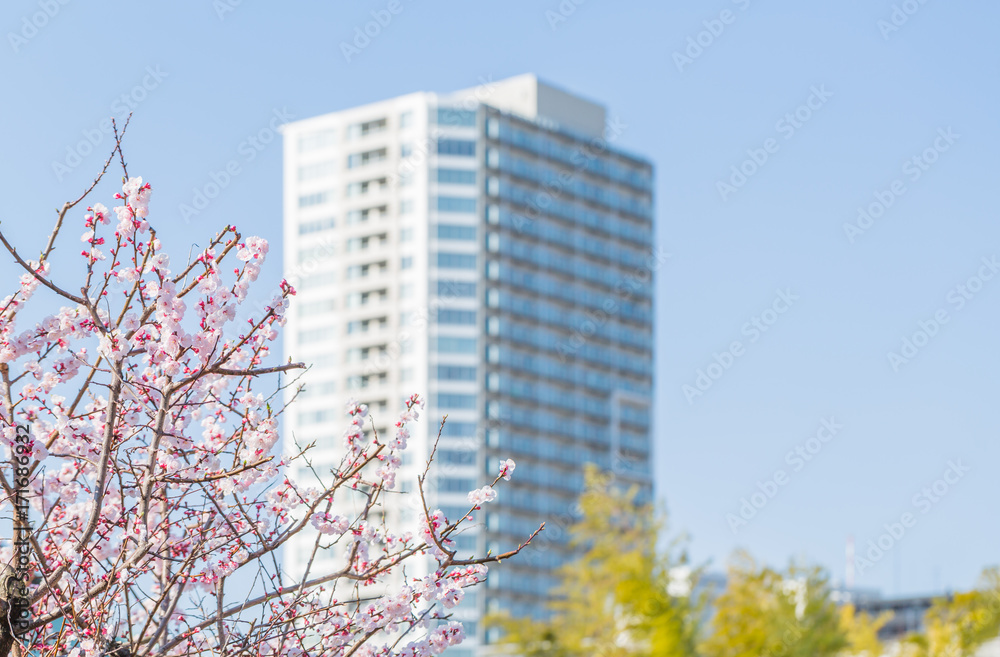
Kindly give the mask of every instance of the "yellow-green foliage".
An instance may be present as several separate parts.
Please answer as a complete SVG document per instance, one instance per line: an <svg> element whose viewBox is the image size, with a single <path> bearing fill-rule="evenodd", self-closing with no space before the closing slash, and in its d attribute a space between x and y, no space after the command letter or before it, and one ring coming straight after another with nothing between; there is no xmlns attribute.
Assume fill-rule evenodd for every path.
<svg viewBox="0 0 1000 657"><path fill-rule="evenodd" d="M730 564L726 588L714 603L714 615L706 628L701 626L703 599L693 600L689 591L668 591L672 573L687 560L676 543L663 547L658 541L665 523L652 506L636 504L636 489L622 490L612 477L588 467L585 492L579 501L583 516L571 530L571 540L581 556L560 570L561 583L549 623L497 615L486 618L487 624L504 628L503 650L524 657L820 657L882 657L889 649L878 640L878 632L891 618L890 612L873 618L847 605L838 608L833 602L825 573L819 568L792 565L783 572L759 565L746 553L737 553ZM980 588L940 600L927 612L925 633L907 638L890 650L893 657L970 657L982 643L1000 634L1000 569L985 570ZM692 585L700 573L691 573Z"/></svg>
<svg viewBox="0 0 1000 657"><path fill-rule="evenodd" d="M716 601L710 636L700 646L705 657L821 657L835 655L848 644L841 629L838 610L831 600L826 578L819 569L793 566L783 573L758 565L746 553L739 553L729 567L727 586L724 592Z"/></svg>
<svg viewBox="0 0 1000 657"><path fill-rule="evenodd" d="M1000 631L1000 570L993 568L983 572L979 588L937 600L925 617L925 633L908 638L908 648L914 657L970 657L985 642L996 637Z"/></svg>
<svg viewBox="0 0 1000 657"><path fill-rule="evenodd" d="M884 646L878 638L878 632L893 616L892 612L884 612L874 619L867 613L857 613L854 605L848 604L841 607L839 624L848 646L841 653L842 657L878 657L884 653Z"/></svg>
<svg viewBox="0 0 1000 657"><path fill-rule="evenodd" d="M581 552L581 556L560 569L561 582L550 622L540 623L494 615L486 622L504 628L505 642L515 653L529 657L653 657L693 657L699 609L688 596L674 597L667 594L670 569L684 562L684 557L672 557L673 549L658 550L658 536L663 524L652 506L636 504L636 489L622 490L611 477L589 467L586 473L586 490L580 501L582 518L571 530L571 541Z"/></svg>

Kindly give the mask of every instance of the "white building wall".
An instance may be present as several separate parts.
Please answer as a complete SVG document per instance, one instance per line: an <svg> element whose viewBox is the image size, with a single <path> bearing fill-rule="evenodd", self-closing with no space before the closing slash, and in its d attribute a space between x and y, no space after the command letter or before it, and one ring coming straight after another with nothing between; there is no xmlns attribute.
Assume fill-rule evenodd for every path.
<svg viewBox="0 0 1000 657"><path fill-rule="evenodd" d="M427 306L427 254L427 166L417 167L404 183L400 178L403 145L427 142L426 95L415 94L290 124L284 128L284 257L286 277L296 289L285 330L285 357L313 364L303 378L307 389L285 417L286 454L294 452L297 444L317 443L310 453L317 470L334 466L342 456L348 400L371 402L369 413L381 435L390 433L408 395L427 390L427 345L425 324L417 320L417 309ZM286 552L285 568L294 575L300 575L306 540L295 540ZM411 450L416 453L426 452L427 421L411 427ZM385 149L385 159L349 168L349 157ZM358 124L385 119L385 128L366 135L358 134ZM400 484L414 481L418 463L404 465L397 479ZM414 521L417 513L398 509L399 521ZM297 473L303 482L313 479L304 468ZM364 194L357 185L367 183ZM402 269L404 256L410 268Z"/></svg>

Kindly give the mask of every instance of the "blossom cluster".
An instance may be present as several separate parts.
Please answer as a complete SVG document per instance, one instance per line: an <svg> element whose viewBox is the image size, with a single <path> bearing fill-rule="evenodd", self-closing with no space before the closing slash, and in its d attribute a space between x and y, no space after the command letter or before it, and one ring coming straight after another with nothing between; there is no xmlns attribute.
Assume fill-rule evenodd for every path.
<svg viewBox="0 0 1000 657"><path fill-rule="evenodd" d="M365 430L369 409L352 403L342 446L344 458L321 487L304 487L289 476L289 467L309 452L280 456L280 391L260 387L277 375L294 376L302 363L275 364L271 351L296 290L285 281L262 311L237 325L238 308L248 300L269 250L267 241L227 226L185 263L174 267L149 221L152 186L138 177L127 177L113 207L92 203L83 219L82 282L63 284L52 276L49 257L71 203L63 209L46 249L36 261L26 261L11 250L24 272L11 294L0 300L0 360L4 401L0 410L0 451L7 460L15 455L16 426L27 426L32 535L31 569L38 584L32 593L32 629L20 639L32 654L95 657L113 640L132 641L133 654L156 643L157 654L380 655L435 656L464 638L461 625L447 621L447 611L462 601L465 589L486 579L483 562L455 560L453 535L462 521L450 522L440 510L427 510L417 535L387 528L382 513L396 485L412 426L424 405L416 394L408 399L389 437ZM295 580L269 565L294 536L316 535L315 552L334 551L344 564L342 571L312 570ZM229 577L259 578L265 592L251 602L224 594ZM495 483L513 473L514 461L506 460L493 484L469 493L473 506L496 499ZM425 554L434 566L430 575L406 579L403 565ZM39 320L28 320L22 310L54 301L61 305ZM345 494L359 495L370 502L359 512L334 502ZM0 559L12 562L11 546L2 546Z"/></svg>

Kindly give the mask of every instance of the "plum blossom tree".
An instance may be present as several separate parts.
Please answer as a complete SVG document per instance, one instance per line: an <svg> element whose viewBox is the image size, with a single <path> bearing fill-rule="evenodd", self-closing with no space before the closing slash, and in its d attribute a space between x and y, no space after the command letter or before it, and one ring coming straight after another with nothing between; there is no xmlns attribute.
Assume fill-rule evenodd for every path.
<svg viewBox="0 0 1000 657"><path fill-rule="evenodd" d="M275 363L270 354L295 290L285 282L265 310L239 326L232 326L269 250L267 242L226 226L184 264L174 267L149 220L152 186L139 177L129 177L116 131L116 148L85 194L61 207L48 240L35 259L26 258L0 230L0 240L23 272L15 290L0 302L0 445L12 467L0 473L5 507L13 514L14 542L5 544L0 559L11 566L0 575L2 592L0 654L85 657L100 655L434 655L463 640L462 625L448 620L448 610L461 600L464 589L484 580L488 564L517 555L538 532L507 553L459 559L451 536L497 493L491 485L472 492L467 516L450 519L423 503L422 531L405 533L386 526L384 510L410 431L424 402L411 396L390 437L365 430L367 408L353 404L340 463L322 475L322 485L305 488L284 474L292 461L308 458L308 448L282 458L278 449L282 392L305 366L301 363ZM86 208L76 282L53 276L55 247L118 153L125 181L111 209L96 201ZM334 570L316 571L311 563L294 582L281 569L277 550L302 531L316 531L323 540L315 548L335 551L342 559ZM358 495L365 501L359 513L338 516L335 496ZM429 575L409 578L402 567L418 558L430 560ZM505 460L492 484L510 477L514 462ZM231 594L237 582L250 583L239 598ZM14 505L19 497L27 498L30 510ZM426 468L417 485L422 500ZM18 599L28 610L14 614ZM64 258L55 269L69 269Z"/></svg>

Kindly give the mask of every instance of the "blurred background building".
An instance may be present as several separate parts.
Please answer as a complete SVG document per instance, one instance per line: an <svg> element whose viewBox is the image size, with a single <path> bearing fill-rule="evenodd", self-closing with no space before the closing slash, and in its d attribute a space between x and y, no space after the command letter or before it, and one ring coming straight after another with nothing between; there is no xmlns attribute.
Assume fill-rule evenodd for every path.
<svg viewBox="0 0 1000 657"><path fill-rule="evenodd" d="M298 291L285 333L287 356L313 363L304 395L286 420L286 434L302 445L316 441L313 463L320 471L341 459L347 400L367 403L380 435L387 435L410 393L426 394L428 407L411 440L398 487L411 493L446 413L447 418L429 485L430 504L455 519L469 510L467 492L493 480L502 457L517 461L515 477L457 541L463 553L512 550L544 521L548 527L535 545L516 560L491 568L487 586L469 592L455 613L473 639L448 654L470 653L491 638L478 621L488 610L542 617L557 567L568 557L567 539L586 463L594 463L652 498L653 283L662 258L652 251L654 171L651 162L614 146L625 127L607 117L604 107L524 75L451 94L415 93L288 124L284 128L284 259L287 278ZM286 551L286 569L300 574L315 536L303 536ZM400 523L416 522L417 496L403 494L392 508Z"/></svg>

